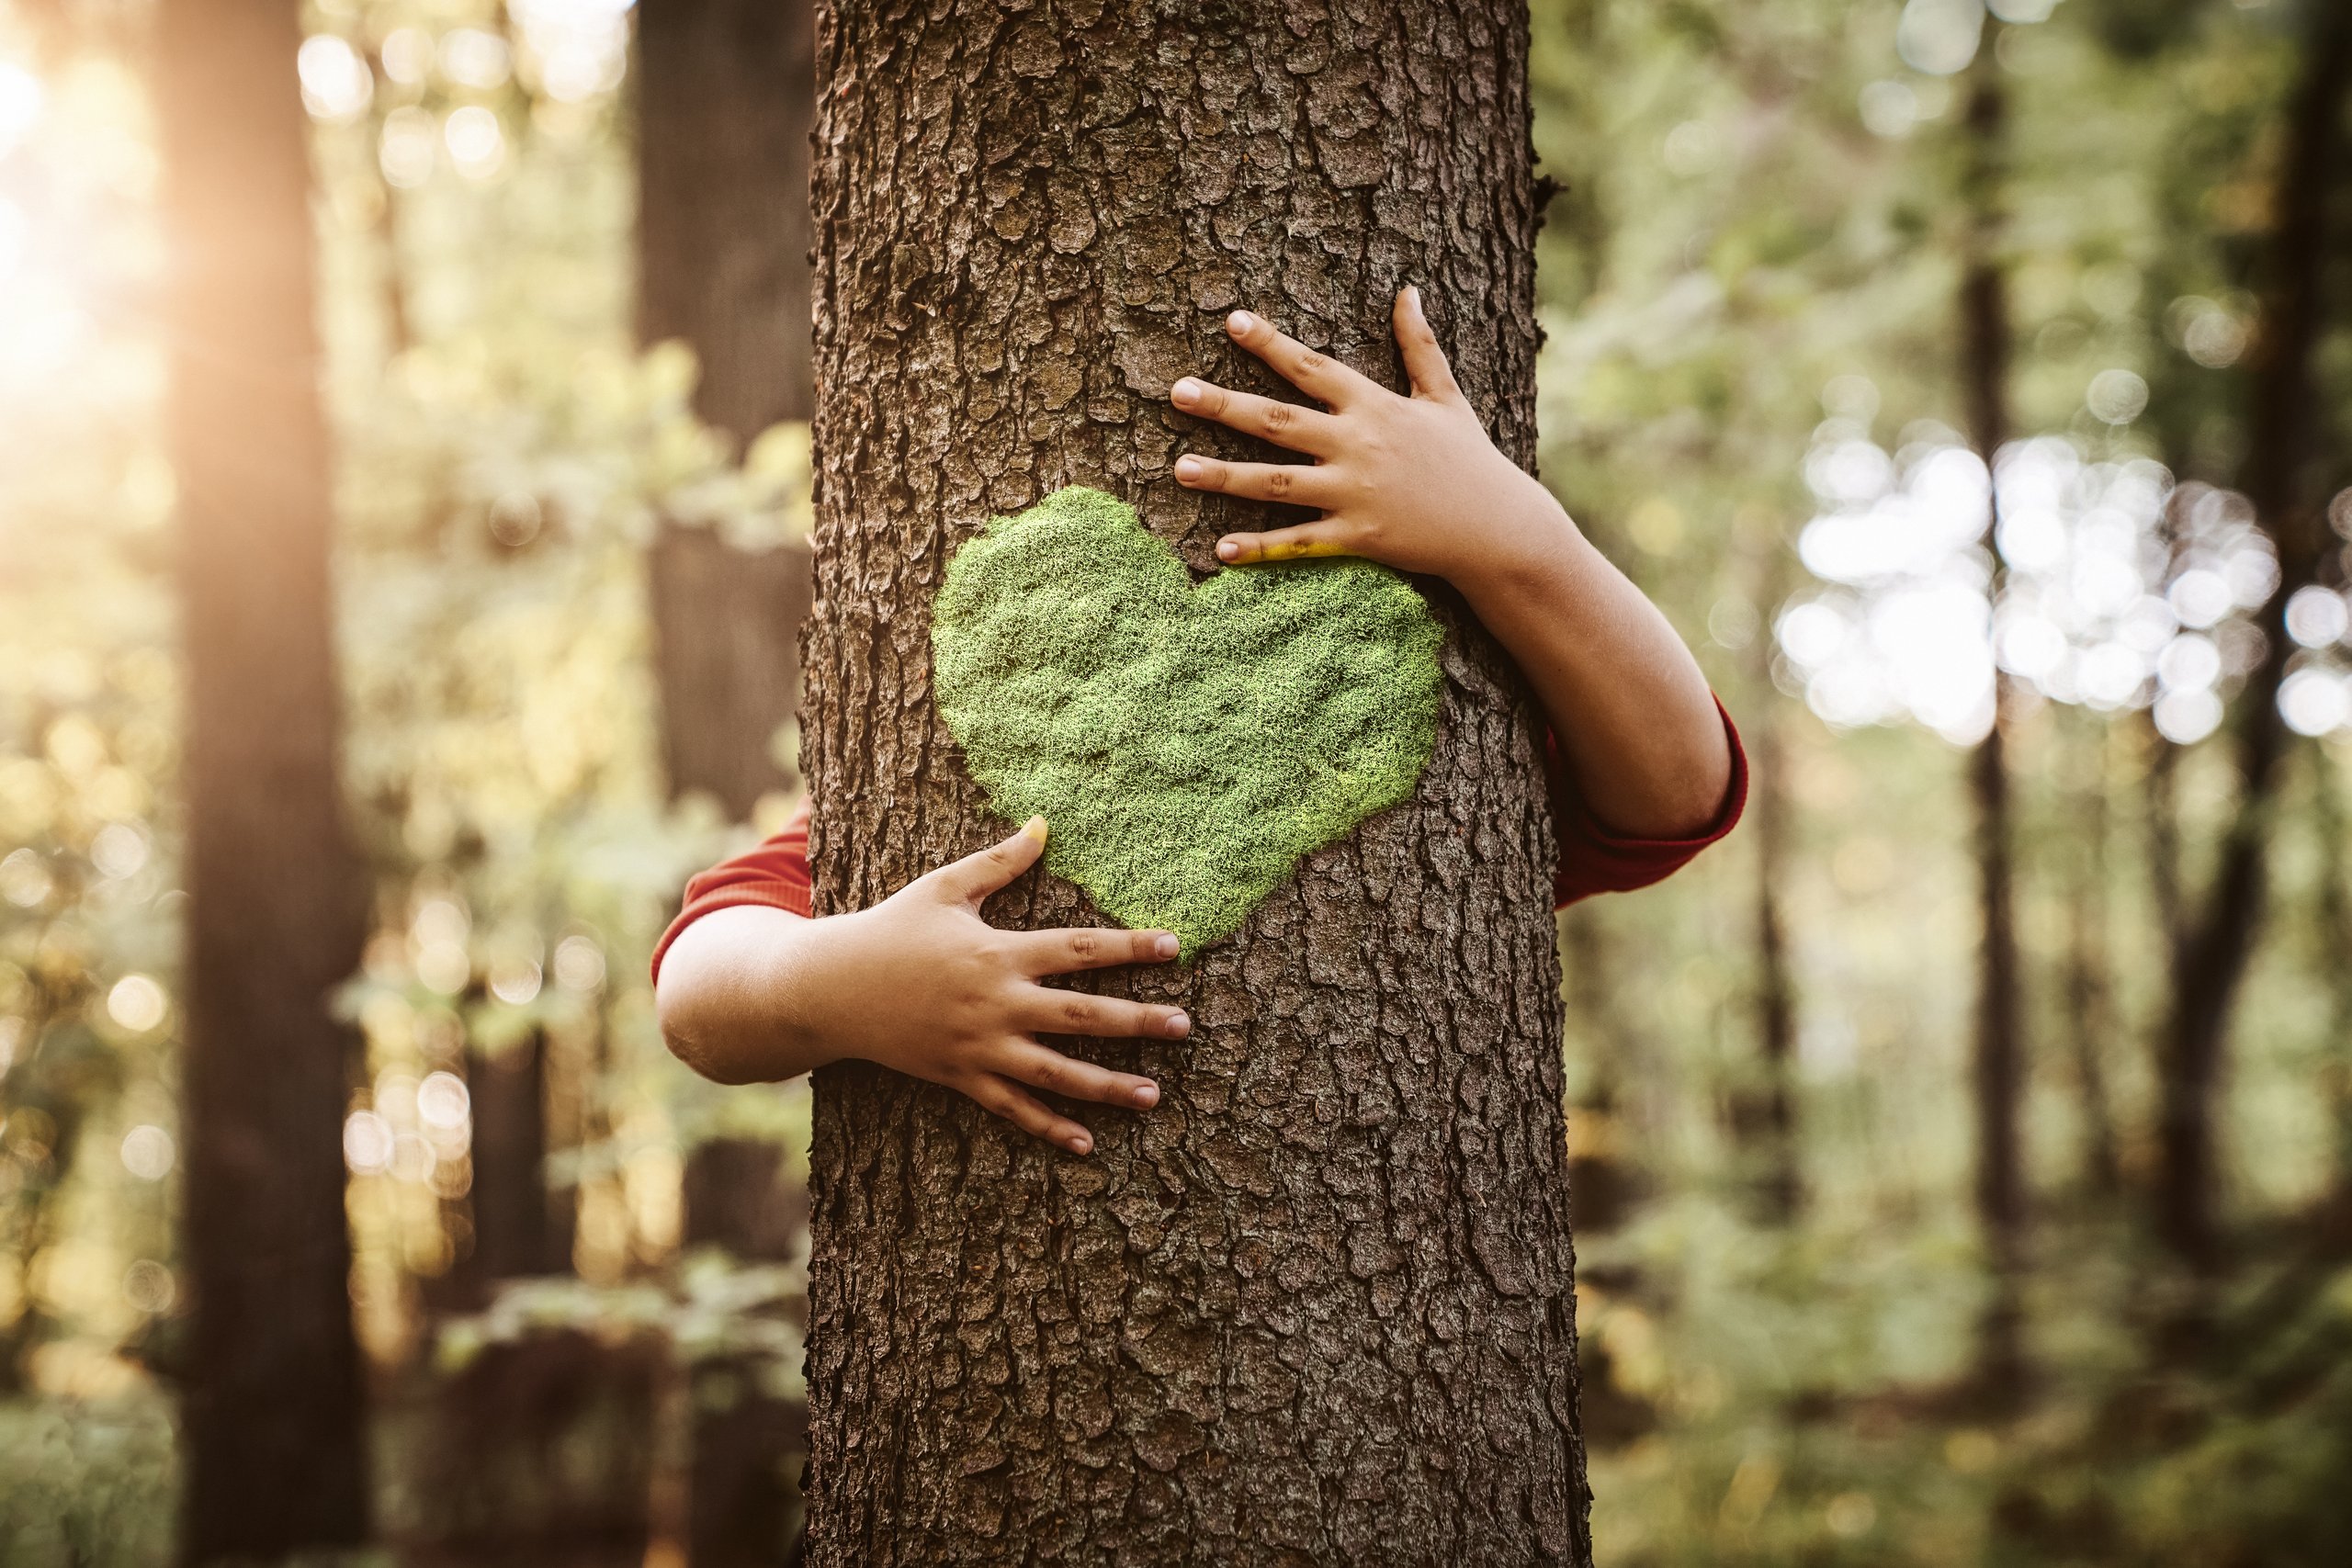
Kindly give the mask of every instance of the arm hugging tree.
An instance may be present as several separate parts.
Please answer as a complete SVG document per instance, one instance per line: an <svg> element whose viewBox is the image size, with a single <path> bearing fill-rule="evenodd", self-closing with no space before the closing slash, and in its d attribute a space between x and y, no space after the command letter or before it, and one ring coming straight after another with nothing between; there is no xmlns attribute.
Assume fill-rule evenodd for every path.
<svg viewBox="0 0 2352 1568"><path fill-rule="evenodd" d="M1196 965L1112 981L1196 1021L1187 1043L1102 1043L1084 1054L1161 1082L1149 1116L1092 1115L1098 1152L1083 1162L1029 1139L946 1089L852 1062L820 1072L813 1168L811 1562L822 1564L1029 1561L1582 1562L1589 1558L1577 1410L1552 877L1540 716L1509 664L1449 590L1424 584L1446 630L1439 738L1415 797L1320 852ZM1523 14L1515 6L1409 1L1351 14L1288 6L835 6L821 20L817 165L818 592L806 662L817 912L854 910L1001 833L946 732L932 692L931 610L951 553L989 521L1072 482L1116 492L1199 573L1222 532L1266 526L1268 509L1183 490L1170 475L1179 452L1282 456L1170 410L1170 386L1188 370L1272 392L1280 384L1227 340L1223 312L1245 303L1394 386L1389 308L1400 284L1419 282L1463 388L1513 459L1533 456L1532 228ZM999 924L1051 926L1088 918L1073 887L1033 875L994 901Z"/></svg>

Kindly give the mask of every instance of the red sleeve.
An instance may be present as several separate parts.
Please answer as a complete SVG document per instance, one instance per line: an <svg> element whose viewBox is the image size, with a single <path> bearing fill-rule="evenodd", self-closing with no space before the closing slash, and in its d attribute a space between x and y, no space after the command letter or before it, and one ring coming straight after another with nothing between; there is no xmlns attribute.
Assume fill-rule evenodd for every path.
<svg viewBox="0 0 2352 1568"><path fill-rule="evenodd" d="M810 807L805 799L778 833L749 851L695 875L686 886L682 908L662 935L653 953L650 971L657 981L662 959L679 934L693 922L716 909L740 906L776 908L806 918L811 914L811 880L808 856Z"/></svg>
<svg viewBox="0 0 2352 1568"><path fill-rule="evenodd" d="M1552 739L1547 736L1547 766L1559 834L1561 857L1555 879L1555 900L1563 906L1596 893L1636 889L1660 881L1732 829L1745 807L1748 768L1736 730L1727 714L1723 716L1734 762L1732 778L1718 818L1697 837L1677 840L1644 840L1619 835L1594 818L1576 791ZM682 908L658 942L650 963L654 977L670 945L689 924L716 909L740 906L776 908L806 918L811 914L811 881L808 855L809 807L805 800L779 832L759 845L694 877L686 886Z"/></svg>
<svg viewBox="0 0 2352 1568"><path fill-rule="evenodd" d="M1636 890L1663 880L1733 829L1744 809L1748 784L1748 766L1736 726L1718 703L1731 752L1732 773L1724 801L1713 822L1694 837L1663 840L1623 836L1600 822L1586 805L1569 775L1554 737L1546 737L1546 760L1559 841L1560 860L1555 877L1555 904L1561 908L1594 894Z"/></svg>

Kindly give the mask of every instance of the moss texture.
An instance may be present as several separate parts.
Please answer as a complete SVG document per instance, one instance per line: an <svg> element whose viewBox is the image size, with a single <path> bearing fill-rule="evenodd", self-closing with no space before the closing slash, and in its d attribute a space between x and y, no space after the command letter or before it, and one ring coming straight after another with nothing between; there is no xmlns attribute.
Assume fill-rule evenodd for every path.
<svg viewBox="0 0 2352 1568"><path fill-rule="evenodd" d="M1415 590L1395 572L1361 559L1329 558L1227 569L1195 586L1181 561L1115 497L1069 486L1014 516L998 518L955 556L933 609L936 700L975 776L1008 821L1042 814L1049 824L1046 869L1082 886L1103 911L1130 927L1174 931L1187 956L1232 932L1306 853L1343 835L1369 815L1409 798L1432 750L1441 700L1440 627Z"/></svg>

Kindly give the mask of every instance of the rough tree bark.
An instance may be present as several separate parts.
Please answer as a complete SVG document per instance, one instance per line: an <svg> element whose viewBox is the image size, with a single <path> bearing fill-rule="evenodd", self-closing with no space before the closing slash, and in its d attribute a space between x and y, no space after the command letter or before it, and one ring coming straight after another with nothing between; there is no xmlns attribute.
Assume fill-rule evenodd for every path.
<svg viewBox="0 0 2352 1568"><path fill-rule="evenodd" d="M1577 1419L1559 1008L1538 714L1510 666L1440 585L1423 585L1449 629L1442 732L1417 796L1312 857L1235 938L1186 968L1110 976L1103 985L1184 1005L1196 1025L1185 1046L1080 1042L1085 1055L1160 1077L1161 1107L1139 1117L1089 1107L1098 1154L1076 1159L1031 1142L947 1091L854 1064L818 1075L813 1155L810 1554L812 1563L1587 1562L1586 1488ZM932 705L927 615L947 557L988 520L1071 481L1112 490L1204 575L1218 532L1265 512L1180 491L1168 467L1186 446L1238 455L1251 445L1173 415L1165 392L1187 370L1272 389L1220 330L1223 311L1246 303L1393 386L1401 380L1386 329L1393 291L1419 281L1464 388L1514 459L1533 456L1532 182L1522 7L1495 0L1405 0L1385 7L1052 0L1022 13L967 3L842 5L820 17L818 563L805 722L820 912L853 910L1001 834ZM993 903L993 919L1027 927L1093 919L1074 889L1033 874Z"/></svg>
<svg viewBox="0 0 2352 1568"><path fill-rule="evenodd" d="M361 866L344 832L336 763L338 702L331 631L329 443L318 397L307 121L292 64L302 35L293 0L165 0L157 12L157 102L174 253L170 434L178 489L187 691L186 1246L196 1311L183 1427L187 1461L183 1547L189 1562L265 1557L361 1542L368 1527L360 1361L351 1324L341 1128L352 1039L329 1013L329 990L356 968L366 906Z"/></svg>
<svg viewBox="0 0 2352 1568"><path fill-rule="evenodd" d="M1977 1022L1973 1074L1976 1142L1975 1207L1993 1287L1980 1326L1977 1371L1984 1390L1997 1401L2016 1397L2025 1371L2019 1292L2027 1219L2020 1130L2024 1046L2014 886L2015 849L2006 728L2015 696L2010 678L1996 670L1994 722L1969 757L1982 924ZM2006 90L1995 51L2000 24L1991 22L1971 73L1962 181L1969 223L1959 302L1963 394L1972 442L1990 468L2010 433L2007 377L2013 342L2003 246L2007 119ZM1997 538L1998 503L1989 506L1984 542L1994 562L1989 592L1996 599L2007 573Z"/></svg>
<svg viewBox="0 0 2352 1568"><path fill-rule="evenodd" d="M808 0L673 0L638 9L639 339L685 341L701 364L694 406L709 424L746 442L778 422L810 417L808 140L814 90L812 16ZM671 525L661 530L650 564L664 761L673 790L710 792L739 820L766 794L790 787L792 773L771 755L769 738L793 716L797 699L797 636L810 594L808 550L797 544L753 553L733 548L708 527Z"/></svg>
<svg viewBox="0 0 2352 1568"><path fill-rule="evenodd" d="M2313 6L2300 81L2286 116L2284 150L2266 261L2259 332L2250 357L2246 453L2241 486L2277 547L2281 578L2262 615L2267 650L2238 697L2234 724L2239 799L2205 896L2187 910L2174 954L2173 985L2162 1043L2161 1167L2155 1197L2157 1230L2177 1258L2199 1273L2220 1263L2215 1206L2214 1109L2229 1021L2264 911L2277 783L2289 738L2276 703L2293 646L2283 626L2286 602L2299 589L2315 581L2335 544L2324 513L2326 487L2313 482L2320 400L2313 362L2324 321L2329 208L2346 179L2345 106L2352 82L2352 6Z"/></svg>

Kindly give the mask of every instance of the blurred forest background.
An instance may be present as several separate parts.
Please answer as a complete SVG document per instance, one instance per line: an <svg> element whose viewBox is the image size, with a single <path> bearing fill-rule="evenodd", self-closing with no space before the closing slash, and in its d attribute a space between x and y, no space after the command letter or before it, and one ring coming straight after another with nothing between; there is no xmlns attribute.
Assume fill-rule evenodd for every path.
<svg viewBox="0 0 2352 1568"><path fill-rule="evenodd" d="M1557 191L1540 243L1544 479L1685 631L1746 732L1757 770L1747 828L1667 886L1563 916L1587 1407L1601 1558L1630 1564L2352 1562L2352 657L2344 540L2352 537L2352 7L2325 0L1537 0L1534 137ZM773 265L806 228L806 10L722 0L317 0L269 73L300 73L334 469L332 604L341 684L340 755L368 925L339 1002L352 1038L341 1103L353 1317L373 1411L372 1535L390 1562L716 1563L776 1560L795 1506L805 1091L711 1089L672 1062L655 1033L646 959L687 874L779 821L794 800L789 688L730 686L726 668L788 669L807 528L806 280ZM0 9L0 1564L154 1564L174 1552L191 1250L217 1242L182 1224L187 678L168 386L171 140L150 84L175 67L150 0L17 0Z"/></svg>

